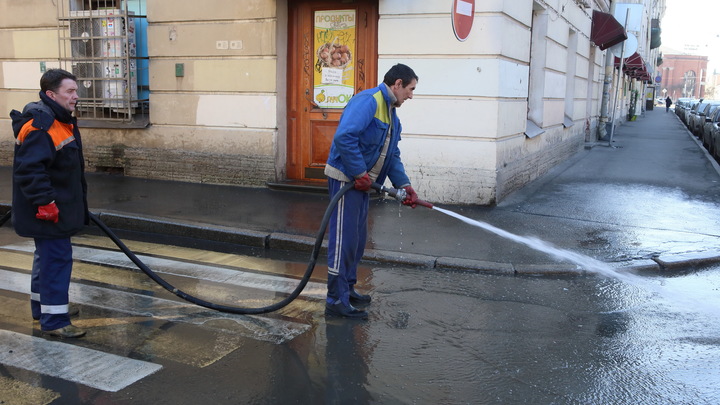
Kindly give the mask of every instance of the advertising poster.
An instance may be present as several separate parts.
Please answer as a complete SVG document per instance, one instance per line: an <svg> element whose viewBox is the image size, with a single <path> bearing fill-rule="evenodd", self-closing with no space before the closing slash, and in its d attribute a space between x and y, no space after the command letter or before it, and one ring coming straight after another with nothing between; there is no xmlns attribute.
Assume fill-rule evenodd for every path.
<svg viewBox="0 0 720 405"><path fill-rule="evenodd" d="M314 72L314 101L320 108L344 108L354 93L354 62L353 57L356 46L356 32L355 28L356 14L355 10L330 10L328 11L316 11L314 18L314 48L317 57Z"/></svg>

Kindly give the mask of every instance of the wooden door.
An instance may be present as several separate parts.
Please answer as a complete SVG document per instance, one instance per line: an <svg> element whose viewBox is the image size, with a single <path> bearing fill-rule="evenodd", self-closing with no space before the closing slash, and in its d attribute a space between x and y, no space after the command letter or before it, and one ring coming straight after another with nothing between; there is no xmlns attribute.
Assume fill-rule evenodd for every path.
<svg viewBox="0 0 720 405"><path fill-rule="evenodd" d="M377 23L378 19L377 0L332 1L328 0L310 0L306 1L289 1L288 54L288 133L287 176L289 180L322 183L326 179L323 173L332 140L345 104L354 93L377 86Z"/></svg>

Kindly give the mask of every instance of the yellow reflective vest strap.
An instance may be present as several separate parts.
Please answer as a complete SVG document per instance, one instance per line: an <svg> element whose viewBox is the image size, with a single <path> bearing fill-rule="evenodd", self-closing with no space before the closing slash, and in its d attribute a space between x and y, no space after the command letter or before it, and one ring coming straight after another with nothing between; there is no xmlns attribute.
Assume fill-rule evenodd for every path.
<svg viewBox="0 0 720 405"><path fill-rule="evenodd" d="M377 106L375 114L375 118L386 124L390 124L390 119L389 110L383 95L382 91L378 91L372 96L376 100Z"/></svg>

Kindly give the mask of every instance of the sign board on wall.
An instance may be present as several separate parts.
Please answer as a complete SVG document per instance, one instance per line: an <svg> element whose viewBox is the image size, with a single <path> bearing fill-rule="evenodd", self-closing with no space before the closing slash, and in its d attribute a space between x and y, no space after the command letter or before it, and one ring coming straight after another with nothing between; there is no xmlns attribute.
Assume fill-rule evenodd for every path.
<svg viewBox="0 0 720 405"><path fill-rule="evenodd" d="M474 18L475 0L452 0L453 3L452 8L452 23L454 32L457 39L461 41L465 41L469 35L473 24Z"/></svg>
<svg viewBox="0 0 720 405"><path fill-rule="evenodd" d="M638 47L638 41L636 36L632 33L628 33L628 38L624 41L611 47L610 50L616 57L625 59L632 55L637 51Z"/></svg>
<svg viewBox="0 0 720 405"><path fill-rule="evenodd" d="M314 101L320 108L344 108L354 93L354 52L356 48L356 10L330 10L328 11L316 11L314 17L314 47L317 58L314 68Z"/></svg>
<svg viewBox="0 0 720 405"><path fill-rule="evenodd" d="M615 6L614 17L621 25L625 23L627 15L627 26L625 27L627 31L634 31L638 32L642 30L643 4L637 4L617 3Z"/></svg>

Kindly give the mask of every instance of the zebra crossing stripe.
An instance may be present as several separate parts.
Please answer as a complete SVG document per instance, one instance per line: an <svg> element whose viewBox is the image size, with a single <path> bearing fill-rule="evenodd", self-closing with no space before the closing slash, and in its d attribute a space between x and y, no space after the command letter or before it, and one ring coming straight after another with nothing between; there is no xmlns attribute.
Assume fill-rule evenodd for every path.
<svg viewBox="0 0 720 405"><path fill-rule="evenodd" d="M81 284L72 282L69 291L71 302L97 307L134 315L158 318L171 322L179 322L200 325L206 328L238 334L258 340L267 341L279 344L292 339L308 330L310 325L285 320L253 315L240 315L217 312L188 303L100 287ZM0 289L26 294L30 293L30 275L18 273L12 271L0 270ZM214 320L230 320L235 326L214 326Z"/></svg>
<svg viewBox="0 0 720 405"><path fill-rule="evenodd" d="M297 285L298 281L290 278L272 275L267 275L210 265L160 258L138 254L137 257L157 273L162 274L168 274L204 280L274 292L291 293ZM129 269L137 269L136 265L121 252L90 248L73 246L73 259L89 263L114 266ZM309 282L301 295L310 299L324 300L327 286L323 283ZM30 242L2 246L3 249L24 252L34 252L34 245Z"/></svg>
<svg viewBox="0 0 720 405"><path fill-rule="evenodd" d="M160 370L162 366L157 364L124 357L57 341L53 341L5 330L0 330L0 363L6 365L82 384L97 389L110 392L116 392Z"/></svg>

